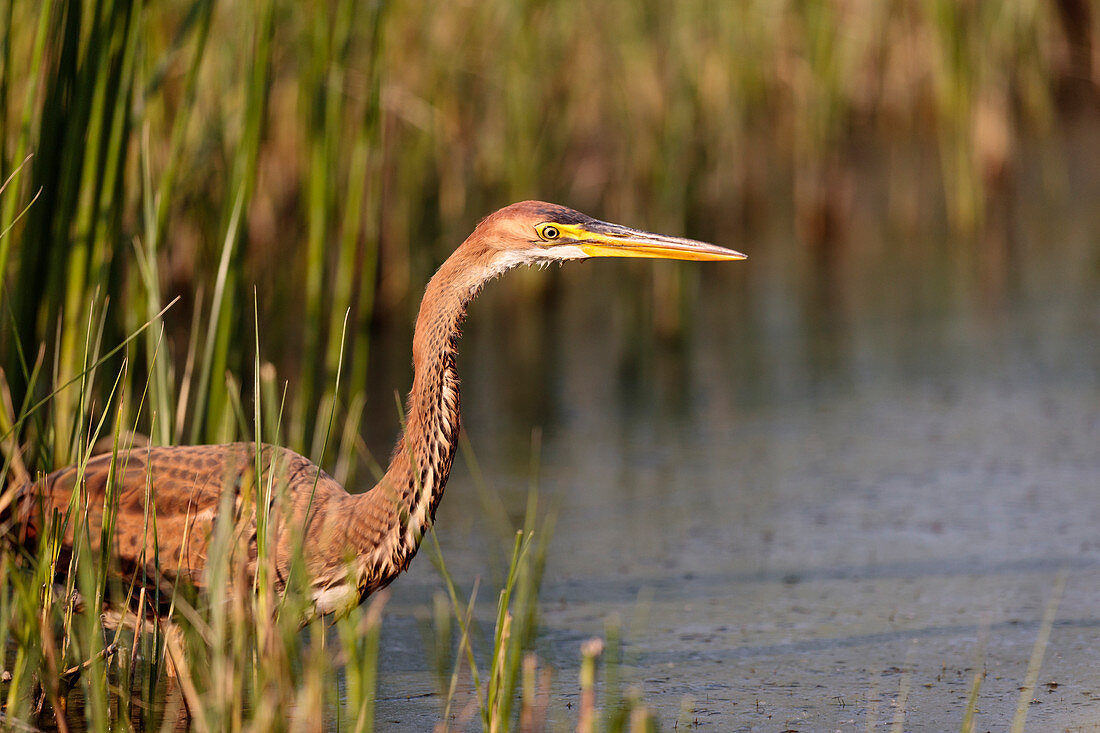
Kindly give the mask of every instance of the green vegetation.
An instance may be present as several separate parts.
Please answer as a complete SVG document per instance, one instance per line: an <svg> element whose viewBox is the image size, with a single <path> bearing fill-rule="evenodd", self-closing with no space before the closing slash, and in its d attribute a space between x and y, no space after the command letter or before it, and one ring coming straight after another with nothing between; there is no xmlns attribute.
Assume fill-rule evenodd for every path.
<svg viewBox="0 0 1100 733"><path fill-rule="evenodd" d="M0 6L0 171L8 175L33 154L0 198L0 258L0 358L17 404L27 389L18 347L32 366L40 344L47 344L43 365L64 382L79 371L80 338L94 313L102 316L104 343L116 343L179 294L183 300L144 338L142 359L131 359L131 382L150 385L141 427L157 442L225 440L235 429L217 420L228 400L225 373L246 374L253 291L268 338L266 355L294 385L288 393L286 439L295 448L313 448L336 369L341 323L350 310L342 404L364 391L371 320L389 315L404 323L423 281L479 215L528 196L562 201L630 223L702 236L744 229L765 201L794 210L805 242L823 242L843 231L852 207L851 152L874 147L889 162L886 210L899 224L914 225L945 213L960 233L982 226L988 206L1010 184L1021 140L1047 129L1058 112L1054 93L1082 75L1074 49L1094 34L1060 15L1075 3L836 2L830 0L739 3L719 11L711 3L430 3L332 0L324 13L268 0L221 4L208 0L153 0L147 3L8 0ZM64 393L31 444L62 462L73 457L73 393ZM940 170L941 200L916 197L914 180ZM13 229L14 218L35 194L39 200Z"/></svg>
<svg viewBox="0 0 1100 733"><path fill-rule="evenodd" d="M32 472L84 461L100 438L122 447L134 431L162 444L262 438L297 448L350 483L362 457L355 437L363 405L372 321L389 314L404 323L421 282L477 216L514 199L536 197L565 202L624 221L668 231L749 223L757 202L773 198L792 205L807 243L834 237L848 215L847 153L863 144L882 148L891 162L888 210L916 222L905 183L916 151L936 150L944 197L936 204L962 234L982 227L988 204L1009 181L1021 138L1044 131L1056 117L1055 91L1075 74L1072 34L1057 12L1074 4L756 0L721 7L703 2L434 3L331 0L323 11L272 0L220 3L209 0L2 0L0 7L0 254L0 438L5 486L20 452ZM94 614L74 613L69 597L133 599L142 583L116 585L106 550L85 542L65 561L54 533L32 560L0 552L0 639L12 677L3 690L5 722L37 720L43 702L65 729L62 699L74 685L82 702L67 714L96 729L129 722L149 726L180 698L164 699L164 634L104 630ZM337 622L341 650L327 649L323 625L296 626L301 597L277 597L262 579L256 592L203 598L175 610L185 630L180 685L200 730L267 730L272 710L293 710L298 722L336 716L341 727L370 728L381 600ZM471 608L439 563L450 593L434 624L448 702L461 669L448 666L451 621L488 730L532 720L541 691L535 658L523 656L535 632L541 546L532 503L501 588L488 665L475 661ZM649 725L637 704L607 717L609 727ZM65 588L52 589L50 580L59 561L69 562ZM584 660L586 695L592 692L595 644ZM229 553L214 571L234 587Z"/></svg>
<svg viewBox="0 0 1100 733"><path fill-rule="evenodd" d="M0 550L0 636L8 674L0 721L12 727L52 724L58 730L158 729L184 718L196 731L253 731L315 729L319 720L338 729L372 731L381 619L387 591L331 622L318 618L301 627L301 619L310 617L309 583L297 563L283 592L275 588L274 554L268 550L266 511L283 485L257 463L254 486L228 487L210 543L207 593L176 584L168 598L153 573L163 566L156 547L147 548L148 564L128 574L119 570L108 541L118 504L109 487L101 526L87 520L88 499L78 494L29 553L6 543ZM512 549L498 596L496 616L487 635L474 618L478 583L466 600L448 572L434 534L429 537L430 552L447 587L450 601L430 624L441 674L442 721L454 720L450 710L458 684L469 675L484 730L536 729L547 721L549 679L531 650L537 627L539 590L550 524L537 516L539 494L533 482L522 527L513 533ZM92 348L81 355L87 367L76 378L84 391L94 391L95 374L111 384L100 420L92 417L90 402L78 401L78 424L91 426L76 445L79 472L98 451L110 450L119 471L134 440L120 396L128 367L113 376L101 367L110 356ZM250 439L280 442L283 404L269 375L254 361L253 415L246 416L238 400L219 418ZM608 710L620 711L611 730L627 729L648 731L652 720L641 703L614 698ZM240 525L256 514L258 570L254 584L244 576ZM595 651L586 653L582 718L592 721L595 715ZM159 620L123 615L120 608L166 608ZM488 515L503 516L500 500L482 485ZM32 418L35 409L3 414L5 427ZM4 472L15 470L16 451L9 448ZM70 553L62 544L65 536L77 538ZM100 337L89 330L83 343L96 344ZM111 608L103 616L89 610L102 608L106 600ZM456 643L451 633L456 621L462 637ZM490 640L483 654L478 647L486 635ZM350 457L340 454L337 463L346 466ZM2 498L5 506L13 499L9 489ZM467 459L477 465L467 444ZM146 521L156 526L152 509ZM234 511L235 497L245 502Z"/></svg>

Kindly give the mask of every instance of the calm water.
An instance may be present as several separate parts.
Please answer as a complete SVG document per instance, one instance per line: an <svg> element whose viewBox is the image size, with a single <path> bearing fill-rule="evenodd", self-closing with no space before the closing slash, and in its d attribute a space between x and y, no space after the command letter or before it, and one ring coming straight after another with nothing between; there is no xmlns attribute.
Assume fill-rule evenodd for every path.
<svg viewBox="0 0 1100 733"><path fill-rule="evenodd" d="M532 428L542 428L541 491L558 516L545 575L539 656L555 670L551 720L565 729L575 717L579 645L617 615L626 627L626 682L640 687L665 727L694 720L710 730L864 730L904 722L907 731L959 729L975 671L983 670L976 729L1005 729L1015 713L1045 610L1054 618L1028 717L1029 731L1100 725L1100 394L1100 249L1096 216L1038 198L1021 203L1009 237L973 247L862 232L837 253L812 260L781 231L750 242L735 236L721 242L750 254L745 263L706 265L593 262L552 273L551 309L514 304L503 286L493 286L473 308L462 350L464 421L488 479L518 518L525 498ZM383 630L379 724L384 729L426 729L442 710L417 619L443 584L425 556L395 585ZM467 591L477 576L492 585L491 555L500 555L468 471L459 460L439 512L438 533L451 571ZM383 413L367 442L384 456L395 428L392 388L407 386L408 334L382 342L372 405ZM630 324L653 319L652 278L665 282L680 269L690 324L680 342L658 340ZM483 587L481 615L488 624L494 593Z"/></svg>

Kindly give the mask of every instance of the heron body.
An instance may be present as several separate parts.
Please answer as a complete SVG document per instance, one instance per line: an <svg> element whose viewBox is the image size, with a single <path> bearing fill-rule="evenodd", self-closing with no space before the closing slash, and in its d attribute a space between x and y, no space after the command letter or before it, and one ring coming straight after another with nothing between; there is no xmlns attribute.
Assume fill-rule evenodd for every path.
<svg viewBox="0 0 1100 733"><path fill-rule="evenodd" d="M299 546L311 582L315 612L322 614L346 610L394 580L407 567L432 523L451 468L460 428L459 382L456 370L456 347L468 304L485 284L515 266L608 256L643 257L694 260L737 260L745 255L707 243L649 233L597 220L565 207L533 200L508 206L485 218L439 269L427 285L416 322L413 343L413 381L407 403L404 428L383 478L371 490L353 496L307 458L287 449L268 445L249 443L170 447L145 447L90 458L83 471L70 466L21 487L17 530L29 548L55 510L64 516L75 490L84 488L90 538L100 538L104 500L110 485L117 502L112 554L123 568L148 567L155 555L158 573L167 581L182 579L203 588L211 541L220 514L231 507L238 530L234 535L247 579L256 577L258 558L256 507L270 515L266 545L279 586L285 583ZM68 521L63 543L71 549L74 522ZM271 495L269 505L254 498Z"/></svg>

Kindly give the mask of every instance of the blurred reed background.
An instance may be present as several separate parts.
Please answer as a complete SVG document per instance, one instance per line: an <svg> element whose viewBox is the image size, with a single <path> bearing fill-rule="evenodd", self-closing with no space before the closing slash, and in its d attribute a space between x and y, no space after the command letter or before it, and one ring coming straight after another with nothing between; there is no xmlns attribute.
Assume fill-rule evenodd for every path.
<svg viewBox="0 0 1100 733"><path fill-rule="evenodd" d="M288 409L290 444L306 448L336 363L343 315L350 308L345 396L363 392L371 321L406 320L427 275L483 214L515 199L543 197L639 226L726 241L770 216L794 216L804 246L826 248L843 241L857 201L868 197L887 225L911 229L946 220L964 241L988 224L998 199L1010 195L1021 141L1043 136L1091 101L1099 72L1092 43L1099 20L1085 1L993 3L852 0L714 3L458 2L330 2L321 10L276 1L10 2L3 4L0 91L0 170L13 177L0 199L1 359L18 407L38 350L44 344L44 369L62 383L80 371L80 335L99 322L104 344L115 344L178 295L182 298L131 357L128 384L150 384L143 427L157 442L225 439L234 429L211 416L226 415L226 373L248 372L253 291L258 300L264 355L295 381ZM37 427L58 462L70 457L72 398L58 395L57 422ZM882 192L852 172L872 158L887 183ZM922 177L938 177L936 198L921 194ZM520 277L513 290L534 287Z"/></svg>
<svg viewBox="0 0 1100 733"><path fill-rule="evenodd" d="M332 0L321 6L266 0L215 3L211 0L4 0L0 5L0 206L0 434L8 451L18 441L32 472L76 461L98 436L135 429L158 443L216 442L262 435L298 449L350 481L373 327L409 323L424 281L479 217L511 201L534 197L556 201L626 224L736 244L770 218L790 218L800 246L826 257L845 241L862 208L894 232L948 226L961 246L984 247L1011 199L1022 149L1067 125L1093 118L1100 63L1094 44L1100 20L1087 0L981 2L971 0L749 0L737 3L530 1L437 2ZM257 648L212 646L231 676L261 675L210 704L210 725L241 729L239 698L267 695L307 712L328 700L321 684L332 671L316 649L297 645L290 620L276 631L281 660L265 672ZM53 656L38 636L56 618L33 581L2 593L3 613L37 621L14 625L24 670ZM367 721L374 668L361 654L347 706ZM667 270L647 281L657 297L675 300L681 270ZM108 720L105 688L87 686L89 725ZM515 277L505 287L509 297L534 297L550 281ZM8 695L8 715L26 715L26 678ZM248 624L214 626L219 641ZM279 670L294 668L290 688L278 688ZM343 429L326 444L333 408ZM676 319L653 326L675 331ZM354 643L354 625L340 630Z"/></svg>

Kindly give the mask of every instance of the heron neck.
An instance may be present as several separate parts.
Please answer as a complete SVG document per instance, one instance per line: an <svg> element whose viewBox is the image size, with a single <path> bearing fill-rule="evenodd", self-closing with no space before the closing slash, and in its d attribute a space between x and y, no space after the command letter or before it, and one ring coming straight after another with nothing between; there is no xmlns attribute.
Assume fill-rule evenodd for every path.
<svg viewBox="0 0 1100 733"><path fill-rule="evenodd" d="M455 366L457 343L468 304L487 280L498 274L478 265L478 260L464 251L464 244L445 262L427 286L415 327L413 343L413 382L406 405L404 430L396 445L386 474L375 488L360 497L364 505L355 515L372 526L363 528L367 575L378 573L380 577L364 579L367 592L386 584L407 567L425 532L430 528L452 466L460 429L459 382Z"/></svg>

